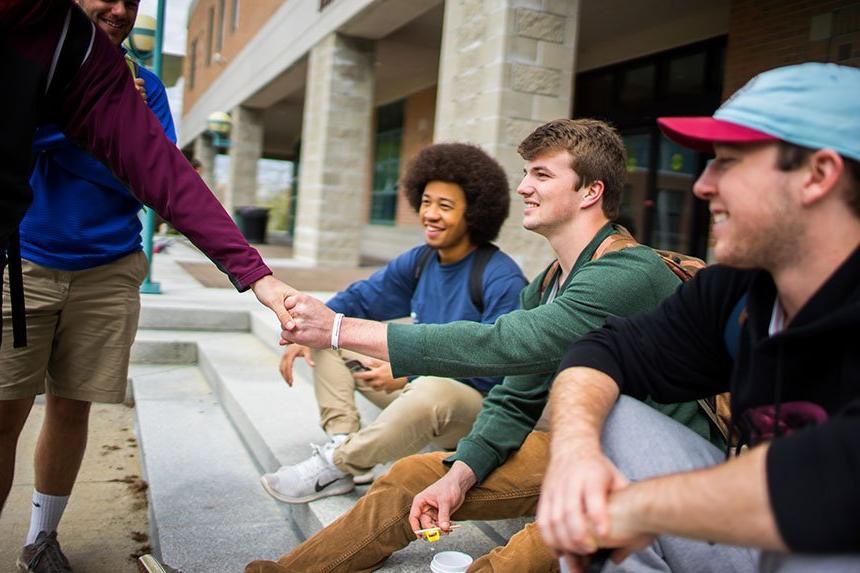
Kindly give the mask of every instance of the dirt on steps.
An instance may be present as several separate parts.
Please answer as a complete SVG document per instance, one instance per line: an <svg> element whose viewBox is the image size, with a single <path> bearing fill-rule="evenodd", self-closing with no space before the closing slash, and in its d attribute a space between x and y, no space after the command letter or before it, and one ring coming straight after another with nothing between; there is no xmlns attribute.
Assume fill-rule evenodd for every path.
<svg viewBox="0 0 860 573"><path fill-rule="evenodd" d="M141 478L138 447L134 431L134 409L125 405L93 404L90 419L89 443L78 479L62 521L58 529L58 540L76 573L131 573L137 571L134 559L141 554L149 552L147 491L148 485ZM18 445L15 477L10 495L0 518L0 571L15 571L15 562L29 526L31 498L33 487L33 452L44 415L44 405L38 402L33 408Z"/></svg>

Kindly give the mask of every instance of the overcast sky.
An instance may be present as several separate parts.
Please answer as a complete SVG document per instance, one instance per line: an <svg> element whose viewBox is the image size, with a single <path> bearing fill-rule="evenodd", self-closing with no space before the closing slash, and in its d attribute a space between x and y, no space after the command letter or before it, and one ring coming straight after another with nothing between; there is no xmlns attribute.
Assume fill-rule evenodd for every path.
<svg viewBox="0 0 860 573"><path fill-rule="evenodd" d="M186 28L188 9L192 0L165 0L165 19L166 25L165 29L164 52L167 53L184 55L186 48ZM154 17L157 10L157 0L141 0L139 7L139 14L147 14Z"/></svg>

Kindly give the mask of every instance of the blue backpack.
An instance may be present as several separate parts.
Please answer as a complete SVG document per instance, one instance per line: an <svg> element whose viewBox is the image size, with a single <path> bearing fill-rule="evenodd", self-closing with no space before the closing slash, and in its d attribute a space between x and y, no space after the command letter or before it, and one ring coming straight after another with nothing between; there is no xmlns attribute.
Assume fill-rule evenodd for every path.
<svg viewBox="0 0 860 573"><path fill-rule="evenodd" d="M738 436L733 432L731 418L730 393L726 392L697 401L699 405L722 435L728 446L736 445ZM746 318L745 314L747 297L745 293L736 303L724 328L723 338L727 352L733 361L737 360L742 329Z"/></svg>

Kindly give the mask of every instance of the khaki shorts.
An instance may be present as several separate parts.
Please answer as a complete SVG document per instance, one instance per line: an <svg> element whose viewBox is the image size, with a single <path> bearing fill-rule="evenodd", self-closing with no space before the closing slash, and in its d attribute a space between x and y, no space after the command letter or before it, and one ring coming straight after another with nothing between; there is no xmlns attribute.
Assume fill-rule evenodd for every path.
<svg viewBox="0 0 860 573"><path fill-rule="evenodd" d="M140 309L139 286L145 276L147 261L142 252L136 252L111 263L80 271L64 271L45 267L23 260L23 276L27 324L27 347L13 348L11 312L9 305L8 276L4 277L3 308L3 336L0 351L0 400L22 399L46 392L60 397L91 402L119 403L125 398L130 349L135 337Z"/></svg>

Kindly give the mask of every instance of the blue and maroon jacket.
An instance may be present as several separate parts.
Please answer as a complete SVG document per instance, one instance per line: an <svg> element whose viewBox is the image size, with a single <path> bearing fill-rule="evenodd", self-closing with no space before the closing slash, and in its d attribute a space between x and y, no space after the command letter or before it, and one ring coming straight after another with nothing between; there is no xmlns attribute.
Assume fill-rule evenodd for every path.
<svg viewBox="0 0 860 573"><path fill-rule="evenodd" d="M101 31L69 0L3 0L0 4L0 98L0 109L4 110L4 123L0 140L0 268L9 263L15 339L18 344L24 343L23 318L23 294L20 283L20 252L16 229L31 200L28 178L32 169L31 147L36 126L55 122L71 141L76 142L109 167L118 180L126 184L134 196L173 224L224 271L239 291L248 289L253 282L271 273L256 250L249 245L228 214L173 143L166 138L161 125L136 91L129 69L122 61L123 56Z"/></svg>

